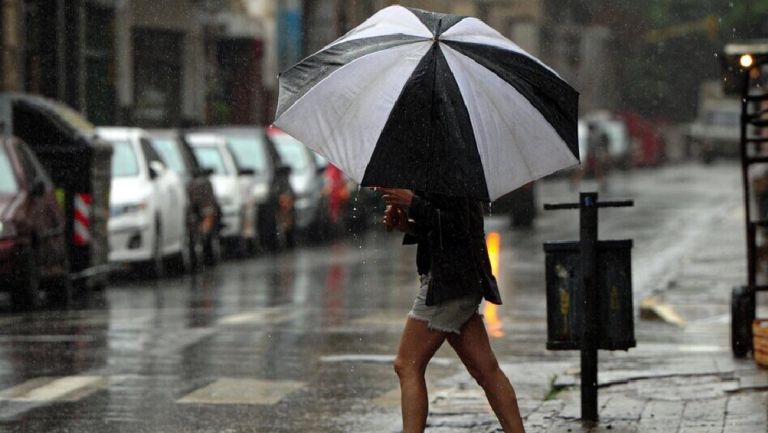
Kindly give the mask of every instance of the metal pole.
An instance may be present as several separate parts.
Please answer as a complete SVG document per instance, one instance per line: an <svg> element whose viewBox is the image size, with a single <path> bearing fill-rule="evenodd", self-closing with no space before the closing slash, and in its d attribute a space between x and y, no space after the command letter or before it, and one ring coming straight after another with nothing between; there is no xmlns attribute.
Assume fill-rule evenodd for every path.
<svg viewBox="0 0 768 433"><path fill-rule="evenodd" d="M747 146L748 99L749 91L749 69L743 72L742 92L740 130L740 148L742 167L742 177L744 197L745 221L747 248L748 276L748 287L753 288L756 282L754 240L755 231L751 224L751 214L749 189L749 165L748 160L749 156Z"/></svg>
<svg viewBox="0 0 768 433"><path fill-rule="evenodd" d="M581 405L582 421L593 422L598 422L597 387L598 343L600 327L600 320L598 311L597 270L598 209L597 205L598 193L580 193L580 250L583 299L583 332L581 344Z"/></svg>

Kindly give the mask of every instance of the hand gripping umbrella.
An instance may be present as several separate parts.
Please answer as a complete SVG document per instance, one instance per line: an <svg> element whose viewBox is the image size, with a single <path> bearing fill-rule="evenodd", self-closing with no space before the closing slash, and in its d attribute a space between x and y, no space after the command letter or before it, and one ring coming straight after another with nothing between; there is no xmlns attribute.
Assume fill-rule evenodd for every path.
<svg viewBox="0 0 768 433"><path fill-rule="evenodd" d="M579 162L577 137L578 93L551 69L478 19L430 12L398 6L384 8L344 36L282 73L279 79L279 97L275 124L326 158L363 186L397 187L491 201L531 181Z"/></svg>

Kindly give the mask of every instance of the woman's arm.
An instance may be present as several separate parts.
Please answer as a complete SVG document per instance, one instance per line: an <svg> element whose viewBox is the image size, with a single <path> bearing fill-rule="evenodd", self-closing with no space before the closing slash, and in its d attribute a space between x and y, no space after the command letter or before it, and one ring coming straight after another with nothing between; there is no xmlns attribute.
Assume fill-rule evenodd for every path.
<svg viewBox="0 0 768 433"><path fill-rule="evenodd" d="M456 238L463 238L469 235L469 202L467 198L454 197L438 194L430 194L428 199L405 189L377 188L377 190L383 192L385 203L394 207L405 209L409 220L413 221L414 225L413 229L415 236L423 236L431 230L438 229L441 237Z"/></svg>

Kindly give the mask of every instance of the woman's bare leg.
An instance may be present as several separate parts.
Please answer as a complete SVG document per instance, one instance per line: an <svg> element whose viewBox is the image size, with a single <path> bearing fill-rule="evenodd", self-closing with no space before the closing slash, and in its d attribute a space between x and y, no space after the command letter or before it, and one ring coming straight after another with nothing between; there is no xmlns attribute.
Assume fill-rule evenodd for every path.
<svg viewBox="0 0 768 433"><path fill-rule="evenodd" d="M491 347L481 316L475 315L462 327L460 335L452 334L447 337L449 342L456 352L470 373L484 390L490 404L500 422L505 433L525 433L514 390L508 379L499 366Z"/></svg>
<svg viewBox="0 0 768 433"><path fill-rule="evenodd" d="M400 380L401 390L401 406L403 422L403 433L424 433L428 412L428 402L425 373L428 362L446 338L446 333L429 329L426 322L414 319L409 317L402 335L399 350L393 366Z"/></svg>

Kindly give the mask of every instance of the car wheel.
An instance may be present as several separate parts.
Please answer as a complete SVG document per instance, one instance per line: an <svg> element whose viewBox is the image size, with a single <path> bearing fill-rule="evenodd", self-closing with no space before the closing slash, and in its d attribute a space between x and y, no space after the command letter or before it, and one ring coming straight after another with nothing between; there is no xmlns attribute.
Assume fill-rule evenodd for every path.
<svg viewBox="0 0 768 433"><path fill-rule="evenodd" d="M60 307L66 307L70 305L72 301L72 296L73 286L71 281L68 276L63 276L46 284L46 300L48 305L55 308Z"/></svg>
<svg viewBox="0 0 768 433"><path fill-rule="evenodd" d="M181 237L181 246L179 251L174 257L172 269L176 275L181 275L192 272L193 268L192 249L191 233L184 233Z"/></svg>
<svg viewBox="0 0 768 433"><path fill-rule="evenodd" d="M755 317L755 306L752 302L752 298L746 287L741 286L732 289L731 302L731 346L734 357L739 358L744 358L752 348L753 343L752 338L752 322Z"/></svg>
<svg viewBox="0 0 768 433"><path fill-rule="evenodd" d="M205 245L202 234L195 229L188 234L189 238L189 243L188 248L190 259L190 271L195 272L199 271L202 267L205 260Z"/></svg>
<svg viewBox="0 0 768 433"><path fill-rule="evenodd" d="M150 269L151 277L158 278L162 278L165 273L165 266L162 249L163 242L162 241L163 237L162 228L159 220L156 224L155 232L155 236L153 248L153 252Z"/></svg>
<svg viewBox="0 0 768 433"><path fill-rule="evenodd" d="M277 213L272 206L268 206L260 212L259 219L259 236L262 247L268 251L274 251L278 250L279 245Z"/></svg>
<svg viewBox="0 0 768 433"><path fill-rule="evenodd" d="M219 235L218 231L214 230L208 236L204 245L204 258L206 266L214 266L218 264L221 260L221 251L222 251L220 235Z"/></svg>
<svg viewBox="0 0 768 433"><path fill-rule="evenodd" d="M40 269L37 262L35 250L31 248L21 254L20 266L18 268L18 272L14 279L14 282L11 288L11 301L13 309L19 311L36 308L39 304L41 280Z"/></svg>

